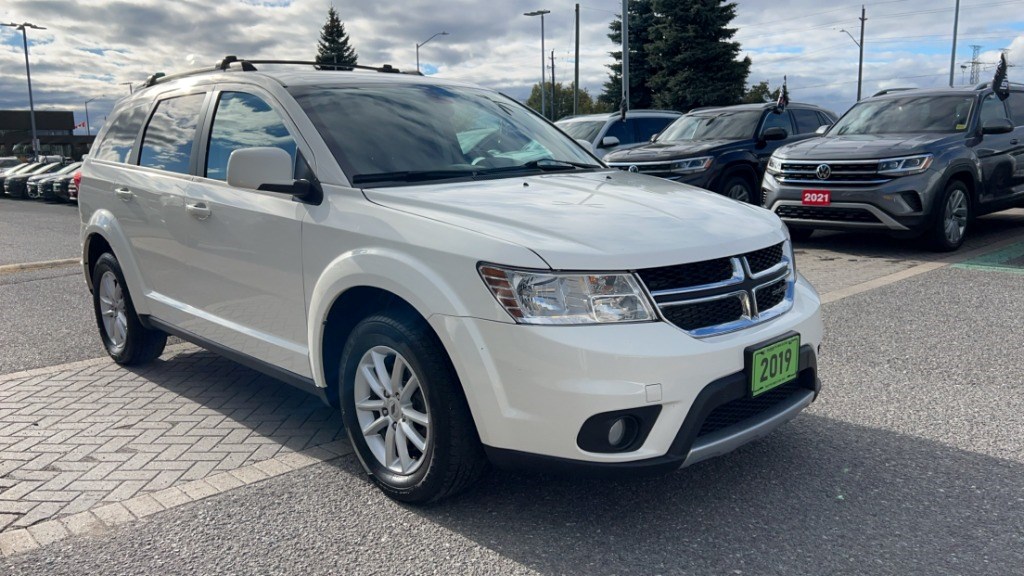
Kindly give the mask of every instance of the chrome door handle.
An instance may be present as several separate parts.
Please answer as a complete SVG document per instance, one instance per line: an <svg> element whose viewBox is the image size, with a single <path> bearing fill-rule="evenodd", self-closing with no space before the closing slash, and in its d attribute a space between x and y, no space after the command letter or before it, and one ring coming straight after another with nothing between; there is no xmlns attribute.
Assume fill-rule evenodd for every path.
<svg viewBox="0 0 1024 576"><path fill-rule="evenodd" d="M134 194L127 188L122 187L115 189L115 193L121 200L126 202L130 201L134 198Z"/></svg>
<svg viewBox="0 0 1024 576"><path fill-rule="evenodd" d="M190 202L186 204L186 211L191 215L199 220L205 220L211 215L211 209L203 202Z"/></svg>

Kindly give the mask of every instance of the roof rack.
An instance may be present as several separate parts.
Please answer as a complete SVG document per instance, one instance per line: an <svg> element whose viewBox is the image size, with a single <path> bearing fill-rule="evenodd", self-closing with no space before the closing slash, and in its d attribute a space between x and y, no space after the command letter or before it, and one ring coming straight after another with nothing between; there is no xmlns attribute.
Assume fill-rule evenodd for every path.
<svg viewBox="0 0 1024 576"><path fill-rule="evenodd" d="M318 70L335 71L351 71L355 69L375 71L381 73L401 73L417 75L423 75L418 72L404 72L388 64L378 67L359 65L343 65L319 63L314 61L284 60L271 60L259 59L253 60L241 59L229 54L214 66L197 69L169 75L160 72L150 75L143 84L143 88L150 87L162 81L202 74L229 70L232 64L238 64L241 70L246 72L257 71L255 64L279 64L312 66Z"/></svg>
<svg viewBox="0 0 1024 576"><path fill-rule="evenodd" d="M990 87L992 84L992 80L987 80L989 81L980 82L973 87L974 90L979 90ZM1023 83L1010 82L1008 86L1012 87L1020 88L1024 87Z"/></svg>
<svg viewBox="0 0 1024 576"><path fill-rule="evenodd" d="M913 90L918 89L911 87L898 87L894 88L889 88L878 91L872 95L872 97L884 95L892 93Z"/></svg>

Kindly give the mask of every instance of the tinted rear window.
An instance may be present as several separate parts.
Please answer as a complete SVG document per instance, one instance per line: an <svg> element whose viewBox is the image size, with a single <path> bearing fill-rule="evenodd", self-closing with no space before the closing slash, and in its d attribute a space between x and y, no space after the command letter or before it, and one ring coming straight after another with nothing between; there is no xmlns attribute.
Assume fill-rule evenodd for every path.
<svg viewBox="0 0 1024 576"><path fill-rule="evenodd" d="M125 163L130 155L138 134L145 120L148 107L141 104L123 109L110 121L112 122L103 139L91 154L94 159Z"/></svg>
<svg viewBox="0 0 1024 576"><path fill-rule="evenodd" d="M191 154L195 138L198 120L205 94L194 94L160 101L146 129L140 149L139 165L179 173L189 173Z"/></svg>

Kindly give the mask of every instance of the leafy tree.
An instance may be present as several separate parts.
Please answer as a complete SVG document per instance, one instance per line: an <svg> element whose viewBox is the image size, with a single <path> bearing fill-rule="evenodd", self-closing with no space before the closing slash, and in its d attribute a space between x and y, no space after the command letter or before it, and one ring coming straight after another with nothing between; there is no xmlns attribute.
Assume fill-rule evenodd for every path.
<svg viewBox="0 0 1024 576"><path fill-rule="evenodd" d="M320 64L337 64L341 66L351 66L357 64L357 54L351 45L343 23L341 22L335 9L332 5L328 11L328 18L322 29L318 46L318 51L315 61Z"/></svg>
<svg viewBox="0 0 1024 576"><path fill-rule="evenodd" d="M555 109L557 116L554 120L573 114L573 92L571 83L567 84L555 83ZM581 115L598 112L593 99L586 88L579 90L579 99L577 113ZM541 100L539 83L533 85L533 89L526 103L530 108L539 111ZM550 101L551 93L551 83L547 81L546 86L545 98ZM551 102L547 102L550 111Z"/></svg>
<svg viewBox="0 0 1024 576"><path fill-rule="evenodd" d="M743 96L751 63L748 56L739 61L740 44L731 40L737 29L726 27L735 18L736 4L725 0L690 0L686 2L675 0L652 0L657 19L656 31L649 50L656 70L649 80L656 106L686 111L699 106L736 104Z"/></svg>
<svg viewBox="0 0 1024 576"><path fill-rule="evenodd" d="M780 94L781 88L771 89L768 81L762 81L754 85L747 90L742 99L742 103L753 103L776 102Z"/></svg>
<svg viewBox="0 0 1024 576"><path fill-rule="evenodd" d="M629 76L630 84L630 108L644 109L653 107L653 94L650 88L650 80L655 71L653 57L651 50L656 33L657 18L653 8L654 2L650 0L630 0L628 5L630 64ZM610 53L614 60L609 66L611 73L604 85L604 91L598 98L599 102L610 110L618 109L621 105L622 93L622 49ZM619 16L608 25L611 31L608 36L612 42L621 47L622 37L622 20Z"/></svg>

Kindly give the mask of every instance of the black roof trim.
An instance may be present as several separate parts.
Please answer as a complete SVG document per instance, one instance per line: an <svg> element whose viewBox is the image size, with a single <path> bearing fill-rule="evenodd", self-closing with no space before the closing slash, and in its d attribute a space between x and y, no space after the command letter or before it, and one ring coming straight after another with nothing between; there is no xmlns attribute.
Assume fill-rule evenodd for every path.
<svg viewBox="0 0 1024 576"><path fill-rule="evenodd" d="M158 83L180 78L208 73L226 71L232 68L232 64L237 64L243 72L257 71L256 64L275 64L313 66L316 70L333 71L367 70L382 73L401 73L417 75L423 75L418 72L404 72L388 64L378 67L359 65L341 65L325 64L312 61L286 60L256 59L241 59L233 55L227 55L216 66L197 69L169 75L159 72L149 76L143 84L143 88L150 87Z"/></svg>

